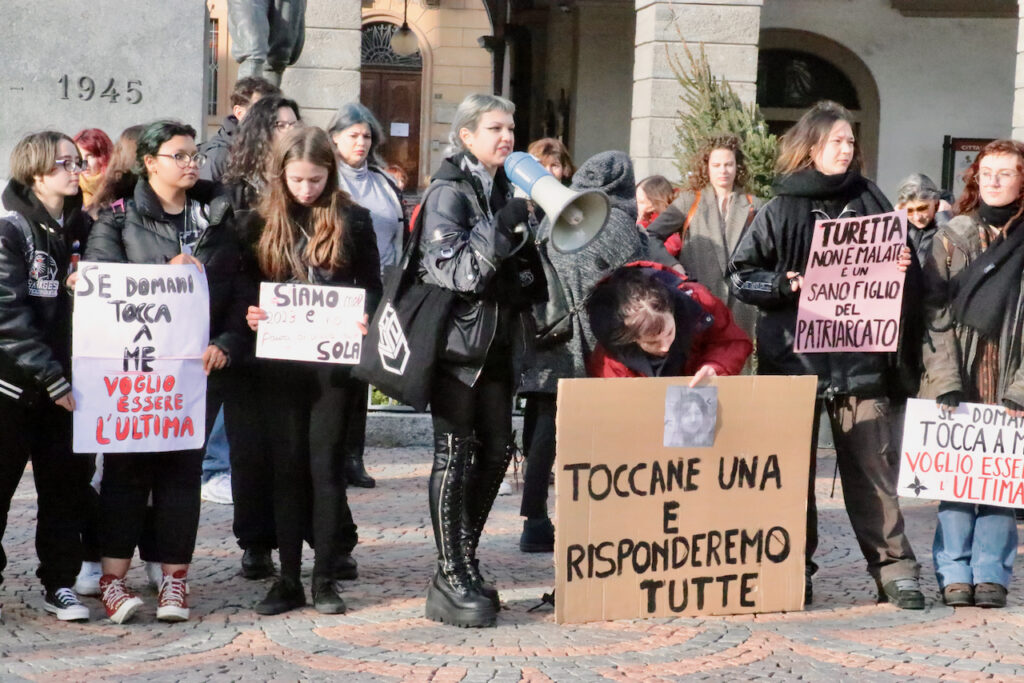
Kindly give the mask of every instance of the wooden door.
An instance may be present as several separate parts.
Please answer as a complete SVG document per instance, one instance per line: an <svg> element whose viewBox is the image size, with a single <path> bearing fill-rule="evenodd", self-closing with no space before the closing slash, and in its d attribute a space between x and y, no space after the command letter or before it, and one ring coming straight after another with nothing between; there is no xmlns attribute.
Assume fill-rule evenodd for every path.
<svg viewBox="0 0 1024 683"><path fill-rule="evenodd" d="M360 101L373 112L382 125L387 141L380 150L380 155L387 163L401 166L408 175L407 191L415 191L419 185L420 113L421 72L364 67L362 71Z"/></svg>

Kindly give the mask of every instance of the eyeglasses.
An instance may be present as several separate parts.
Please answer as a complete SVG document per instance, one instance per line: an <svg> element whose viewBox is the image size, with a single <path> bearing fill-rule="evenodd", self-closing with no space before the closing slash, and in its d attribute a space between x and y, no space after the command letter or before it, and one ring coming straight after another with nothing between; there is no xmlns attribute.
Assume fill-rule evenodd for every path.
<svg viewBox="0 0 1024 683"><path fill-rule="evenodd" d="M174 160L177 166L181 169L187 168L190 164L194 164L198 168L203 167L207 161L207 155L199 152L191 155L181 152L172 155L168 154L158 154L154 156L170 158Z"/></svg>
<svg viewBox="0 0 1024 683"><path fill-rule="evenodd" d="M296 120L297 121L275 121L273 125L275 130L286 131L291 129L295 127L301 126L301 122Z"/></svg>
<svg viewBox="0 0 1024 683"><path fill-rule="evenodd" d="M78 173L88 168L88 163L83 160L62 159L58 159L53 163L69 174Z"/></svg>
<svg viewBox="0 0 1024 683"><path fill-rule="evenodd" d="M1001 171L994 174L987 170L983 170L978 173L978 177L981 182L992 182L993 180L997 180L999 184L1007 183L1018 177L1019 173L1014 171Z"/></svg>

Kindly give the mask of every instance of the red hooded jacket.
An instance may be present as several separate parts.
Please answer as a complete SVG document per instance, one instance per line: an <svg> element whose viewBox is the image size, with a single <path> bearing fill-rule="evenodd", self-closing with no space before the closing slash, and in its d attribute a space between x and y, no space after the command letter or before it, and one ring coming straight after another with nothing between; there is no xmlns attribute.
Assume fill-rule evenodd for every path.
<svg viewBox="0 0 1024 683"><path fill-rule="evenodd" d="M663 376L692 376L704 365L710 365L718 375L735 375L740 373L753 348L751 341L744 331L735 324L730 310L704 286L685 277L658 263L639 261L623 266L653 269L674 276L677 281L676 288L690 297L703 309L708 326L694 332L689 351L682 367L664 369ZM599 342L587 360L588 375L592 377L641 377L645 375L629 367L621 360L614 356Z"/></svg>

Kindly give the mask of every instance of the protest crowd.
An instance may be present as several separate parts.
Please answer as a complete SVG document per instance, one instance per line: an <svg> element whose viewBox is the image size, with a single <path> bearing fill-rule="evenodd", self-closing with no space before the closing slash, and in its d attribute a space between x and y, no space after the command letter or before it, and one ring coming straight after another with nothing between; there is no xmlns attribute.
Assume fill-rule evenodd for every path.
<svg viewBox="0 0 1024 683"><path fill-rule="evenodd" d="M325 614L344 614L343 583L357 579L357 525L345 489L376 485L363 463L368 386L397 373L412 405L429 406L435 439L427 496L437 557L424 608L429 619L464 627L494 626L502 603L478 553L487 519L518 447L511 420L517 395L525 404L522 552L553 552L555 537L547 496L554 462L557 380L588 377L685 377L692 388L726 375L814 375L817 381L807 512L804 601L812 602L817 530L813 467L820 415L830 423L849 518L880 601L923 610L919 563L906 535L896 487L904 403L925 397L949 412L966 402L1002 406L1012 418L1024 416L1021 322L1024 311L1024 143L1003 139L986 145L965 173L966 188L951 206L931 179L913 171L891 196L863 176L850 113L832 101L815 104L781 139L772 199L751 194L739 139L714 135L696 152L683 188L660 176L637 179L628 154L607 150L577 165L559 139L516 140L514 104L500 96L468 96L453 114L448 153L413 211L404 200L404 175L379 156L385 137L374 113L359 103L344 104L324 130L304 124L298 104L258 73L238 79L231 97L233 111L214 138L200 144L194 128L173 120L142 122L113 138L99 129L28 134L14 147L0 221L0 536L26 463L31 462L38 502L36 548L45 609L61 621L89 619L83 596L98 597L113 623L128 622L144 602L124 579L137 550L158 595L157 620L189 619L189 574L203 499L232 503L243 577L276 580L252 609L266 616L307 605ZM72 390L72 318L75 301L99 285L79 264L175 265L208 286L209 312L189 311L209 334L191 361L206 375L204 447L146 452L76 452L73 419L82 397ZM816 222L885 214L906 210L905 238L893 255L906 279L898 301L899 334L893 351L806 351L821 334L798 337L798 320ZM933 550L942 601L951 606L1005 607L1018 542L1014 508L943 500L938 507ZM366 342L358 365L256 356L257 333L273 322L265 290L292 297L306 284L361 289L366 313L343 324ZM554 221L511 183L503 164L523 142L538 163L572 192L600 192L607 198L607 216L593 238L571 250L558 249ZM377 350L400 322L396 373ZM316 551L308 593L301 580L304 542ZM124 307L118 313L158 326L161 312ZM96 430L98 440L122 428L121 421Z"/></svg>

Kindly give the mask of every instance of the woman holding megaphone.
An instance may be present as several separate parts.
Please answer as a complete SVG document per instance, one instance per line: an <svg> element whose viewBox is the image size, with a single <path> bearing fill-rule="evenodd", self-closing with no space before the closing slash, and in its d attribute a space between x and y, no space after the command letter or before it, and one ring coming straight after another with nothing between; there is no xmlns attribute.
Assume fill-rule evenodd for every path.
<svg viewBox="0 0 1024 683"><path fill-rule="evenodd" d="M429 485L430 512L438 555L437 567L427 593L426 616L433 620L466 627L494 626L500 604L496 590L483 581L475 555L484 525L514 451L511 417L517 367L529 342L526 295L521 291L517 259L511 258L524 239L515 229L529 218L529 207L525 199L514 198L502 166L514 146L514 103L497 96L477 94L467 96L454 113L448 157L441 163L423 200L419 272L420 280L458 293L448 319L437 322L442 338L430 399L435 442L433 465Z"/></svg>

